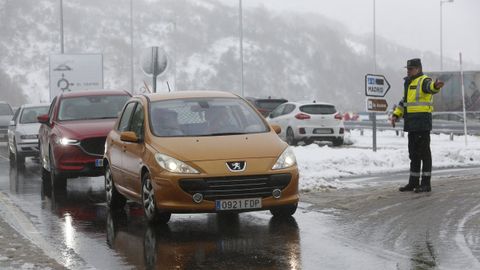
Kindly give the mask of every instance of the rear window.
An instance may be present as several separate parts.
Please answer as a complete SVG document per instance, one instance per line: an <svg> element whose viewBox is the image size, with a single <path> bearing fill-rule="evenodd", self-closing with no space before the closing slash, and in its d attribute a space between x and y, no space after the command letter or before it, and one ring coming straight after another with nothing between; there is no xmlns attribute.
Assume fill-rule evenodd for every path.
<svg viewBox="0 0 480 270"><path fill-rule="evenodd" d="M0 115L13 115L13 112L10 106L9 105L4 103L5 104L0 104Z"/></svg>
<svg viewBox="0 0 480 270"><path fill-rule="evenodd" d="M178 99L152 102L150 105L150 125L155 135L162 137L207 136L223 135L244 134L266 132L269 130L257 113L241 99L235 98L193 98L191 99Z"/></svg>
<svg viewBox="0 0 480 270"><path fill-rule="evenodd" d="M256 106L259 108L264 109L269 111L273 111L275 108L284 103L288 101L285 100L257 100L256 102Z"/></svg>
<svg viewBox="0 0 480 270"><path fill-rule="evenodd" d="M307 113L310 114L334 114L337 112L335 107L332 105L323 105L317 104L319 105L306 105L302 106L299 108L301 112Z"/></svg>
<svg viewBox="0 0 480 270"><path fill-rule="evenodd" d="M66 98L61 101L58 118L60 120L75 120L98 119L117 118L118 114L121 110L129 98L127 95L113 95L109 96L105 95L106 96L86 96L82 97Z"/></svg>
<svg viewBox="0 0 480 270"><path fill-rule="evenodd" d="M23 124L33 123L37 123L37 116L48 113L49 106L41 106L37 107L32 107L24 108L19 122Z"/></svg>

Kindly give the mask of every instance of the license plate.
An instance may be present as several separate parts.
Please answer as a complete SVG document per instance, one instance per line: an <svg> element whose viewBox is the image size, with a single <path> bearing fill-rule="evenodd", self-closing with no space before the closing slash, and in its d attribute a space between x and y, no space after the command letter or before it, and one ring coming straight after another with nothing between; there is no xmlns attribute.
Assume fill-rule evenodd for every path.
<svg viewBox="0 0 480 270"><path fill-rule="evenodd" d="M257 209L262 207L262 203L261 198L248 198L246 199L240 199L220 200L216 200L216 210L222 211L225 210L231 210L252 209Z"/></svg>
<svg viewBox="0 0 480 270"><path fill-rule="evenodd" d="M328 128L317 128L313 130L313 133L316 134L330 134L332 133L332 129Z"/></svg>
<svg viewBox="0 0 480 270"><path fill-rule="evenodd" d="M103 159L96 159L95 162L95 166L98 167L103 167Z"/></svg>

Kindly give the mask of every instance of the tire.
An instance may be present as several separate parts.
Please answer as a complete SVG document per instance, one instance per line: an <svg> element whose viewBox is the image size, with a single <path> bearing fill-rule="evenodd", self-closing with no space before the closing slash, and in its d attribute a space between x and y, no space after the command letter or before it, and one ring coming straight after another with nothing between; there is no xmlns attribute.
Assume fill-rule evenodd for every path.
<svg viewBox="0 0 480 270"><path fill-rule="evenodd" d="M9 160L11 165L14 165L15 163L15 154L11 151L10 147L8 147L9 155Z"/></svg>
<svg viewBox="0 0 480 270"><path fill-rule="evenodd" d="M142 208L143 206L145 216L148 222L168 223L172 214L168 212L160 212L156 207L155 197L154 193L154 189L151 180L150 174L147 171L142 178Z"/></svg>
<svg viewBox="0 0 480 270"><path fill-rule="evenodd" d="M51 188L55 190L64 190L66 189L67 179L65 176L63 176L56 171L55 165L52 152L50 148L49 153L50 172Z"/></svg>
<svg viewBox="0 0 480 270"><path fill-rule="evenodd" d="M18 166L23 166L25 162L25 156L22 156L24 155L18 153L16 145L16 141L14 138L13 145L13 146L15 150L16 151L12 152L9 146L9 156L11 164L14 164Z"/></svg>
<svg viewBox="0 0 480 270"><path fill-rule="evenodd" d="M106 202L108 207L112 210L119 210L123 209L126 203L126 198L118 192L118 191L115 186L112 173L111 174L111 169L108 163L107 163L105 167L105 172L104 176L105 178L105 186Z"/></svg>
<svg viewBox="0 0 480 270"><path fill-rule="evenodd" d="M287 144L288 144L292 146L296 146L298 142L295 138L294 135L294 133L291 127L288 127L286 133L286 140Z"/></svg>
<svg viewBox="0 0 480 270"><path fill-rule="evenodd" d="M342 138L338 139L333 140L333 146L339 146L343 145L344 141L344 139Z"/></svg>
<svg viewBox="0 0 480 270"><path fill-rule="evenodd" d="M286 205L277 207L270 209L271 214L275 217L282 218L286 218L290 217L296 212L297 206L299 204L295 204L291 205Z"/></svg>

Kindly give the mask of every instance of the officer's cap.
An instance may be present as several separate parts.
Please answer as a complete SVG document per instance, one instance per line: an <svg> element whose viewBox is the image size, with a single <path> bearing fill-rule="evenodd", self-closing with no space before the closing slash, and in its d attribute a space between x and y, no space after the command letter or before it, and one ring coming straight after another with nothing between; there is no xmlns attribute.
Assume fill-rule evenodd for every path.
<svg viewBox="0 0 480 270"><path fill-rule="evenodd" d="M421 60L418 58L413 58L415 59L411 59L407 61L407 66L404 68L422 68Z"/></svg>

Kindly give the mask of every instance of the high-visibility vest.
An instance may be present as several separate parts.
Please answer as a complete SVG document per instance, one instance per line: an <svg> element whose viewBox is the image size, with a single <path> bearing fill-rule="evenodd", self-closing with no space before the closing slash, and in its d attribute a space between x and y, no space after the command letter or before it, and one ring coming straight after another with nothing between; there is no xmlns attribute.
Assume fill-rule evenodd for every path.
<svg viewBox="0 0 480 270"><path fill-rule="evenodd" d="M431 113L433 110L433 94L437 93L441 90L434 87L434 82L432 81L429 82L427 93L422 90L423 81L429 76L423 75L410 82L409 87L408 85L406 100L404 96L403 101L399 103L394 112L394 116L403 117L405 108L406 108L407 113Z"/></svg>

